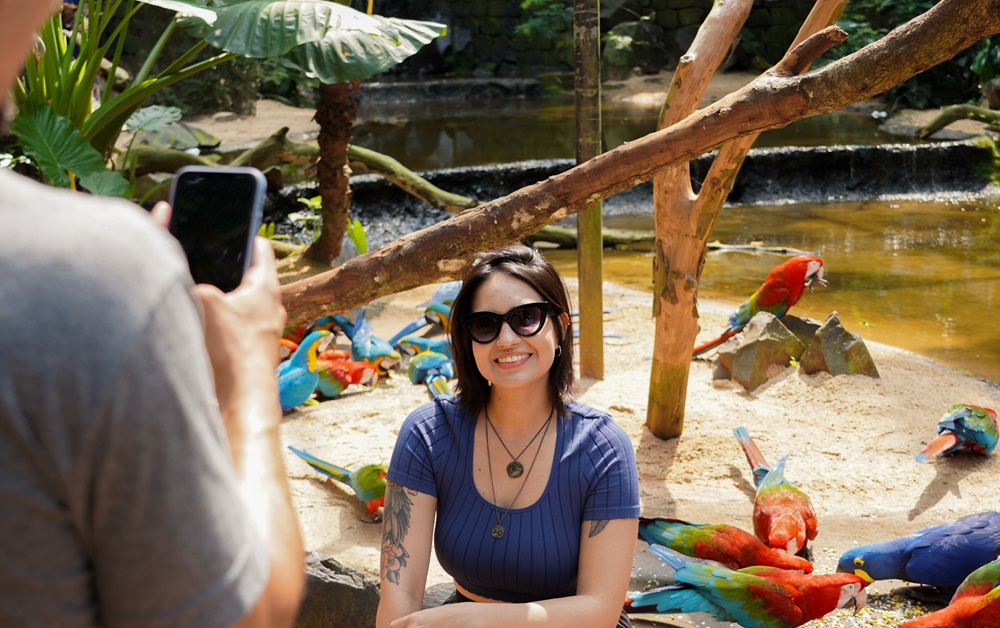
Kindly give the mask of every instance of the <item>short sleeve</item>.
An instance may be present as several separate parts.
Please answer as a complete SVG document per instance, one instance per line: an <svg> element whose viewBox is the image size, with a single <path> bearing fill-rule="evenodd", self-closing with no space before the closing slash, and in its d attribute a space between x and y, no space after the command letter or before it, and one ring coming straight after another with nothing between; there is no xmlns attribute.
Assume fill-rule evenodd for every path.
<svg viewBox="0 0 1000 628"><path fill-rule="evenodd" d="M413 412L405 419L394 447L387 475L388 480L411 489L436 497L438 493L433 469L430 442L434 432L435 404L426 404Z"/></svg>
<svg viewBox="0 0 1000 628"><path fill-rule="evenodd" d="M167 290L127 357L111 399L95 423L93 437L103 445L91 460L93 505L91 539L95 586L104 624L117 627L218 626L234 624L252 608L267 582L270 556L242 501L214 393L214 387L195 303L185 283L179 281Z"/></svg>
<svg viewBox="0 0 1000 628"><path fill-rule="evenodd" d="M598 520L628 518L637 518L640 514L638 475L634 452L630 439L621 428L609 416L605 415L603 419L598 419L599 425L593 432L590 450L591 463L595 472L584 506L583 520Z"/></svg>

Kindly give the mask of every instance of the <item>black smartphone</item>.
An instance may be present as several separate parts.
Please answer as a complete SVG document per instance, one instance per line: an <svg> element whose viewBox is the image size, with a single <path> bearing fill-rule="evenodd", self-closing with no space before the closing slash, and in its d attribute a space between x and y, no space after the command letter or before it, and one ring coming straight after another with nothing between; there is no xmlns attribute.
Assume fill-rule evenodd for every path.
<svg viewBox="0 0 1000 628"><path fill-rule="evenodd" d="M180 241L186 255L194 282L211 284L226 292L234 290L240 283L252 260L253 241L260 227L266 183L261 171L250 167L217 167L187 166L177 171L173 179L170 197L172 209L169 230Z"/></svg>

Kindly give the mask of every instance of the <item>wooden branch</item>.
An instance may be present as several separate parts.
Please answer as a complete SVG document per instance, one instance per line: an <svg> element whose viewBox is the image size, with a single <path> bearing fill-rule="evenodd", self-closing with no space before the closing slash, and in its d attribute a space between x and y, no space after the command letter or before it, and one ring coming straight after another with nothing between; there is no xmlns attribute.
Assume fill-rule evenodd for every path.
<svg viewBox="0 0 1000 628"><path fill-rule="evenodd" d="M454 213L480 205L482 201L442 190L408 168L392 157L353 144L348 147L348 156L351 161L359 162L371 170L381 175L406 192L432 206L442 210Z"/></svg>
<svg viewBox="0 0 1000 628"><path fill-rule="evenodd" d="M965 119L975 120L1000 126L1000 112L972 105L954 105L942 108L941 112L931 121L916 132L916 136L921 139L925 139L954 122Z"/></svg>
<svg viewBox="0 0 1000 628"><path fill-rule="evenodd" d="M1000 0L942 0L926 13L857 52L801 77L782 77L765 74L738 91L675 124L607 152L558 175L462 213L453 218L411 234L381 248L348 261L336 269L282 287L290 324L298 324L328 312L353 307L386 295L455 277L468 257L476 251L523 238L543 226L647 180L659 172L710 151L729 139L784 126L794 120L833 111L873 96L951 57L983 38L1000 32Z"/></svg>
<svg viewBox="0 0 1000 628"><path fill-rule="evenodd" d="M770 71L779 75L792 76L801 74L809 68L816 58L847 39L847 33L835 25L831 25L810 36L787 53Z"/></svg>
<svg viewBox="0 0 1000 628"><path fill-rule="evenodd" d="M283 127L261 142L237 156L229 165L236 166L253 166L261 170L284 164L305 164L314 162L319 156L318 144L314 141L308 141L304 142L289 140L287 136L289 128Z"/></svg>

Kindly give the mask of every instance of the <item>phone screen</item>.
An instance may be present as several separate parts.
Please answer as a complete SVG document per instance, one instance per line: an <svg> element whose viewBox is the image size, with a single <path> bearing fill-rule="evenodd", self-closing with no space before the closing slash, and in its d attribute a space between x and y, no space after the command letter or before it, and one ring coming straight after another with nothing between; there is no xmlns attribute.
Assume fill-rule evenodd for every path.
<svg viewBox="0 0 1000 628"><path fill-rule="evenodd" d="M265 186L263 176L255 169L193 168L180 170L175 176L171 198L172 209L170 230L180 242L186 254L194 282L213 284L225 292L231 291L239 285L245 271L250 265L253 239L259 228Z"/></svg>

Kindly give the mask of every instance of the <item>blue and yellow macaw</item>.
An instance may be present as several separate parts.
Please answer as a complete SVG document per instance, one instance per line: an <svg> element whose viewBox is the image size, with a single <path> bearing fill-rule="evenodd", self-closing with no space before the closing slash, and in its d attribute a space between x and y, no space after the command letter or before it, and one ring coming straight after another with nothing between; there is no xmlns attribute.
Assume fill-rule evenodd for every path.
<svg viewBox="0 0 1000 628"><path fill-rule="evenodd" d="M279 393L279 399L282 410L287 411L306 402L314 392L318 382L319 377L316 371L320 343L326 337L331 335L330 331L323 330L314 332L304 338L290 358L279 364L276 371Z"/></svg>
<svg viewBox="0 0 1000 628"><path fill-rule="evenodd" d="M454 378L454 363L451 358L443 354L429 351L425 351L417 354L411 358L408 367L408 375L412 383L426 385L434 397L451 394L449 380Z"/></svg>
<svg viewBox="0 0 1000 628"><path fill-rule="evenodd" d="M461 281L456 280L440 283L431 298L416 306L425 308L424 314L409 323L400 330L387 342L394 347L404 336L410 335L429 325L437 325L447 334L450 328L449 321L451 304L461 288Z"/></svg>
<svg viewBox="0 0 1000 628"><path fill-rule="evenodd" d="M351 341L351 355L353 360L366 362L374 366L379 376L384 376L401 361L401 355L392 345L376 335L370 322L365 319L366 308L362 307L359 311L355 321L351 322L344 314L334 314L334 318L340 328L348 337Z"/></svg>
<svg viewBox="0 0 1000 628"><path fill-rule="evenodd" d="M408 335L399 339L394 345L398 347L403 351L412 355L423 352L430 351L452 357L450 341L449 337L431 338L420 336Z"/></svg>

